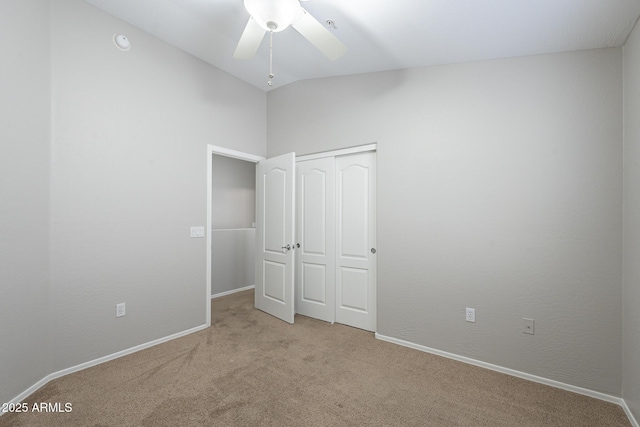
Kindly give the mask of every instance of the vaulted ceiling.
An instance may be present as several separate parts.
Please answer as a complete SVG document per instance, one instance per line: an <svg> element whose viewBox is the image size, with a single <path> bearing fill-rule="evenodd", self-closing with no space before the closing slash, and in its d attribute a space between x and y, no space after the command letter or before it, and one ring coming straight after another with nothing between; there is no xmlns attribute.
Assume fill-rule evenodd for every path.
<svg viewBox="0 0 640 427"><path fill-rule="evenodd" d="M273 87L268 87L269 61L268 37L264 38L254 58L249 60L234 59L233 54L249 17L242 0L84 0L95 6L265 91L299 80L315 78L520 56L620 46L624 43L640 14L640 1L635 0L311 0L302 2L302 6L322 24L331 19L335 25L326 27L349 48L347 53L335 61L330 61L292 27L273 35ZM136 40L130 40L134 49Z"/></svg>

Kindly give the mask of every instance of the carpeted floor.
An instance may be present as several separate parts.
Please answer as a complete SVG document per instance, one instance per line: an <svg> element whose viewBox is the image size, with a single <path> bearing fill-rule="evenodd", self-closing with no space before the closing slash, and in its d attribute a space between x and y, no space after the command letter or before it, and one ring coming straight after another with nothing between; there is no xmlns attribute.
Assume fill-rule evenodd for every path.
<svg viewBox="0 0 640 427"><path fill-rule="evenodd" d="M26 399L29 406L38 402L72 403L72 411L68 413L39 413L7 414L0 417L0 426L355 426L631 426L622 409L616 405L377 340L370 333L338 324L334 325L297 315L295 325L289 325L253 308L253 290L213 300L213 327L53 381Z"/></svg>

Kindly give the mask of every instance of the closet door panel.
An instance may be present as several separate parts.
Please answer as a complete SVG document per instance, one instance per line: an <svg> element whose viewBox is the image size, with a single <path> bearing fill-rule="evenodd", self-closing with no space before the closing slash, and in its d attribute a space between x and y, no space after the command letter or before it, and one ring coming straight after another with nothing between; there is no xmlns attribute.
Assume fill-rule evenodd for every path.
<svg viewBox="0 0 640 427"><path fill-rule="evenodd" d="M341 285L340 302L342 308L358 311L365 314L369 311L368 302L369 304L368 292L369 288L368 269L363 269L347 267L340 267L340 281Z"/></svg>
<svg viewBox="0 0 640 427"><path fill-rule="evenodd" d="M334 158L323 158L296 163L297 242L301 245L296 250L296 313L334 323L335 319L335 177Z"/></svg>
<svg viewBox="0 0 640 427"><path fill-rule="evenodd" d="M375 152L362 153L336 157L336 202L337 254L336 263L338 271L336 278L336 322L375 332L376 324L376 222L376 185Z"/></svg>
<svg viewBox="0 0 640 427"><path fill-rule="evenodd" d="M326 273L326 266L322 265L307 263L302 263L301 280L302 290L301 301L325 305L327 304L326 285L327 280Z"/></svg>

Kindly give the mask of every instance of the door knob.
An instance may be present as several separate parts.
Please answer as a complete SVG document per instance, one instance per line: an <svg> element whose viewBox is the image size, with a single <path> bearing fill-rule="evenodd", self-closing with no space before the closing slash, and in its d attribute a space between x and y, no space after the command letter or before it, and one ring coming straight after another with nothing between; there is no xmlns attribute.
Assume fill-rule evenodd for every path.
<svg viewBox="0 0 640 427"><path fill-rule="evenodd" d="M288 245L282 247L282 249L287 249L284 251L283 252L289 251L291 249L291 245L290 244L286 244Z"/></svg>
<svg viewBox="0 0 640 427"><path fill-rule="evenodd" d="M376 249L375 248L371 248L371 253L374 254L376 253Z"/></svg>

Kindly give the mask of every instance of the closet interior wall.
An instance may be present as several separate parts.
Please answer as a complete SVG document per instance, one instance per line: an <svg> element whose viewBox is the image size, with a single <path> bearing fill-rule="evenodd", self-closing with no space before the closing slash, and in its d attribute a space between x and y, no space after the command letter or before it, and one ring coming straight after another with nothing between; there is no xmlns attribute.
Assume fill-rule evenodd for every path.
<svg viewBox="0 0 640 427"><path fill-rule="evenodd" d="M212 296L223 295L237 290L254 286L255 276L255 247L256 243L255 224L255 163L224 156L213 154L212 163L212 261L211 292Z"/></svg>

